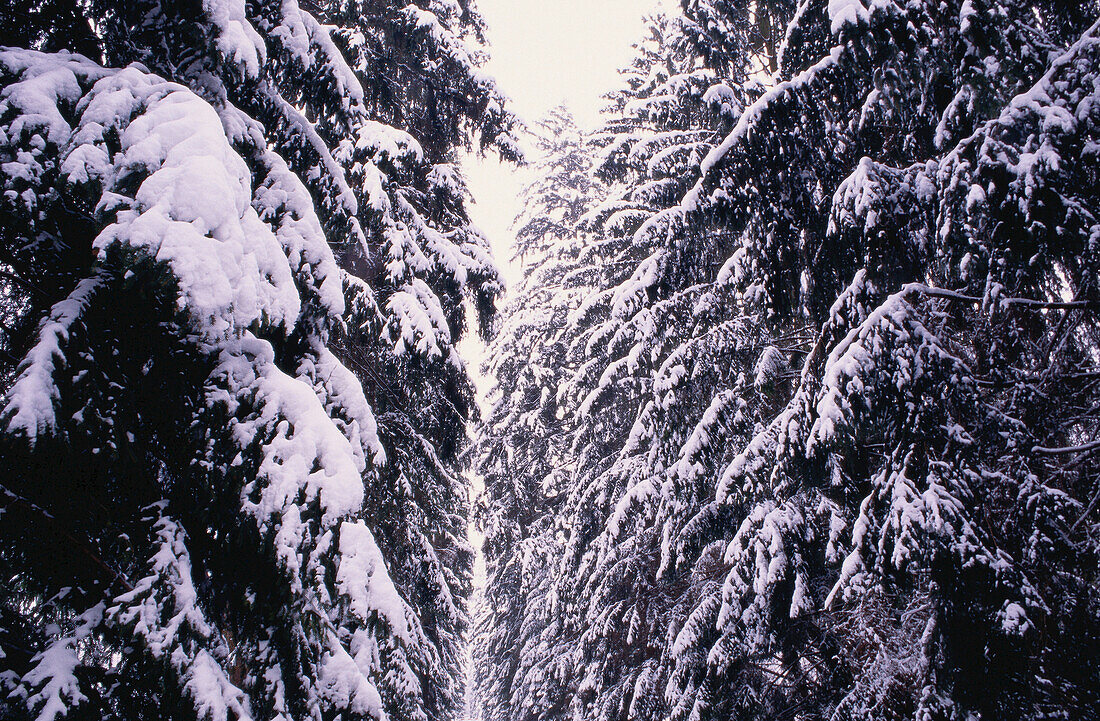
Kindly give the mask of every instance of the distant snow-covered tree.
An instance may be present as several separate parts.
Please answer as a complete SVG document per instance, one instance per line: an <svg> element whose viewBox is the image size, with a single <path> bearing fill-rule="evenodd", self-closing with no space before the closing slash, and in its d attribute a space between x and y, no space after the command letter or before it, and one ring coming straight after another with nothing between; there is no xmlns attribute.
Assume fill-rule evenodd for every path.
<svg viewBox="0 0 1100 721"><path fill-rule="evenodd" d="M491 411L484 420L478 443L477 470L485 485L479 511L488 576L474 649L475 694L481 719L561 719L563 712L546 691L533 693L542 683L552 683L557 690L568 688L563 679L551 676L572 674L560 628L553 614L550 583L564 533L560 509L570 478L570 444L576 417L555 391L571 370L566 341L567 319L592 290L592 269L577 253L576 233L579 222L605 191L592 172L594 147L565 108L557 108L533 128L541 157L532 166L536 178L524 191L524 207L516 221L516 256L525 274L500 313L500 322L489 349L486 368L495 379Z"/></svg>

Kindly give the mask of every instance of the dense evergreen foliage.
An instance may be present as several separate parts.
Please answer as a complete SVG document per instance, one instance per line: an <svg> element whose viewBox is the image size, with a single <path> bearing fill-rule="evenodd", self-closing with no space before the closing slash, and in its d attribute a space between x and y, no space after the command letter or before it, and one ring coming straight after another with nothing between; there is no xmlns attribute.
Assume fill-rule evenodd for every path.
<svg viewBox="0 0 1100 721"><path fill-rule="evenodd" d="M458 718L464 699L462 660L471 572L466 490L458 475L474 398L455 346L464 329L463 302L470 300L486 322L501 287L485 241L467 219L465 185L454 154L474 142L517 160L512 118L494 84L479 71L482 22L471 2L211 2L16 0L3 6L0 60L0 375L5 393L0 418L0 579L0 716L7 718L393 719L435 721Z"/></svg>
<svg viewBox="0 0 1100 721"><path fill-rule="evenodd" d="M514 233L523 279L494 317L503 289L486 240L470 221L459 153L474 149L518 161L517 123L483 65L484 23L471 0L203 0L0 0L0 715L3 719L118 719L459 721L471 669L474 713L483 721L1071 720L1100 718L1100 4L1054 0L688 0L651 18L597 131L585 132L562 107L533 128L539 154ZM482 330L495 387L478 430L474 389L456 345L468 330ZM486 586L473 624L471 514L485 533ZM471 509L465 473L479 474L486 491Z"/></svg>
<svg viewBox="0 0 1100 721"><path fill-rule="evenodd" d="M579 306L561 302L560 324L548 285L528 280L508 310L491 357L502 389L481 443L487 485L490 585L508 577L516 603L490 603L479 648L486 719L1001 719L1094 718L1100 711L1100 503L1098 409L1100 52L1097 4L1019 0L730 2L684 0L682 16L655 19L592 151L594 175L608 184L608 194L564 233L556 226L547 237L542 274L586 284ZM524 378L532 348L557 353L547 372Z"/></svg>
<svg viewBox="0 0 1100 721"><path fill-rule="evenodd" d="M558 631L548 625L550 567L557 555L563 531L561 509L569 484L570 439L577 423L555 391L574 368L564 338L569 319L591 291L595 267L575 255L582 247L572 241L574 227L606 190L594 175L588 139L565 109L557 109L535 128L540 156L533 169L537 177L525 195L523 209L516 221L516 254L525 274L501 313L502 324L488 350L487 368L497 382L492 410L484 420L476 469L485 482L478 519L485 535L484 550L489 562L473 662L475 713L487 721L539 715L544 701L537 687L550 665L568 673L569 656L557 656Z"/></svg>

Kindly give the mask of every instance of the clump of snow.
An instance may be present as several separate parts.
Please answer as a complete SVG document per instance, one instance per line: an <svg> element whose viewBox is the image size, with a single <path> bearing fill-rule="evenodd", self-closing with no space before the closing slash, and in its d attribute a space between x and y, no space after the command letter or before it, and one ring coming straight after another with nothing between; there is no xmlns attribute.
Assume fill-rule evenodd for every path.
<svg viewBox="0 0 1100 721"><path fill-rule="evenodd" d="M1005 606L1000 612L1001 624L1005 633L1010 635L1023 636L1033 627L1028 618L1025 609L1020 605L1014 602L1006 602Z"/></svg>
<svg viewBox="0 0 1100 721"><path fill-rule="evenodd" d="M410 641L411 635L405 615L405 606L395 594L391 593L392 583L380 550L368 528L361 521L341 523L339 546L341 556L336 578L337 587L349 600L351 610L361 619L368 620L376 616L385 620L401 640Z"/></svg>
<svg viewBox="0 0 1100 721"><path fill-rule="evenodd" d="M139 249L171 267L180 291L179 306L203 326L203 335L212 340L246 327L263 318L292 328L300 309L299 296L281 247L251 206L251 176L246 165L228 144L219 117L212 107L185 89L129 67L96 83L82 114L81 125L104 127L120 118L121 104L131 102L130 114L136 115L120 132L121 151L114 160L117 178L133 173L149 173L136 192L131 210L124 211L98 236L93 247L105 254L113 244Z"/></svg>
<svg viewBox="0 0 1100 721"><path fill-rule="evenodd" d="M73 324L78 322L93 302L97 293L102 289L106 279L101 273L79 282L67 298L54 305L50 313L39 328L38 340L23 360L21 373L6 395L3 412L9 432L24 434L32 444L39 434L54 431L57 421L54 410L60 396L54 378L65 362L64 344L68 340Z"/></svg>
<svg viewBox="0 0 1100 721"><path fill-rule="evenodd" d="M263 40L249 22L247 18L244 0L203 0L203 10L218 32L217 43L218 50L227 58L242 68L248 77L259 77L260 67L266 55L265 46Z"/></svg>
<svg viewBox="0 0 1100 721"><path fill-rule="evenodd" d="M830 20L830 27L832 35L838 35L846 25L855 25L868 22L869 14L867 7L859 0L829 0L828 7L828 13Z"/></svg>

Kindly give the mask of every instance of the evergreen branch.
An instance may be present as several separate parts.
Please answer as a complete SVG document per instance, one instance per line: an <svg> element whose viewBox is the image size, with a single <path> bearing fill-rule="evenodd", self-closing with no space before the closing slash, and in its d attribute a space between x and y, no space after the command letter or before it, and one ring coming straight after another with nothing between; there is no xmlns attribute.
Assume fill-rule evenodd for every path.
<svg viewBox="0 0 1100 721"><path fill-rule="evenodd" d="M1044 310L1049 309L1062 310L1085 309L1100 309L1100 301L1044 301L1014 297L1001 297L996 299L997 303L1003 306L1013 305ZM933 297L980 305L985 302L982 298L968 295L919 283L911 283L904 286L902 292L907 293L914 292Z"/></svg>
<svg viewBox="0 0 1100 721"><path fill-rule="evenodd" d="M1054 447L1032 446L1032 452L1051 455L1070 455L1080 453L1087 453L1100 448L1100 441L1095 441L1088 443L1074 446L1060 447Z"/></svg>

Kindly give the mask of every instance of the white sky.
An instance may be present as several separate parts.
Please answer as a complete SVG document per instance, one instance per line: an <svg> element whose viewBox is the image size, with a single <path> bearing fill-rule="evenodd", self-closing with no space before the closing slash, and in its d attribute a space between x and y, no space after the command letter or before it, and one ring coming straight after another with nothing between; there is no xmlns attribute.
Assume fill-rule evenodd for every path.
<svg viewBox="0 0 1100 721"><path fill-rule="evenodd" d="M630 61L632 44L642 38L643 17L657 5L657 0L478 0L478 6L488 24L491 59L484 71L495 77L501 90L513 100L513 111L531 125L563 101L574 113L582 127L593 128L597 123L604 93L618 86L618 69ZM517 281L516 271L506 263L511 256L511 223L520 208L516 197L524 183L525 173L488 159L470 158L464 164L475 203L470 207L474 222L488 235L509 286Z"/></svg>

